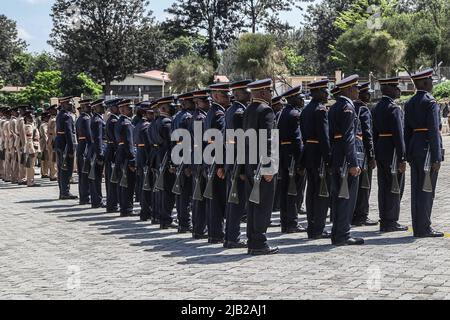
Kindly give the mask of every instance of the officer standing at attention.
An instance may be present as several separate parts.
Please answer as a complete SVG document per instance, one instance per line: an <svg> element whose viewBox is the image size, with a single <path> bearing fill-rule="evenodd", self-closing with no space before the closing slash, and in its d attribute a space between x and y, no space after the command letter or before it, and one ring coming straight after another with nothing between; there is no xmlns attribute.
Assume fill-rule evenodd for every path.
<svg viewBox="0 0 450 320"><path fill-rule="evenodd" d="M94 170L95 174L95 179L89 179L89 187L91 198L91 205L93 209L106 207L104 201L103 203L102 187L103 172L105 159L106 139L105 130L106 124L103 118L103 114L105 113L105 108L104 99L99 99L91 103L92 113L92 117L90 123L90 128L92 137L92 141L89 152L90 170ZM96 167L93 169L91 168L92 164Z"/></svg>
<svg viewBox="0 0 450 320"><path fill-rule="evenodd" d="M245 215L246 195L245 188L245 176L241 175L240 164L236 164L237 154L237 143L236 139L226 140L227 155L233 149L235 164L225 164L225 170L227 187L226 198L226 217L224 247L229 249L240 248L247 248L246 242L240 239L240 225L242 217ZM250 80L245 80L232 83L231 88L234 98L232 105L225 111L225 130L238 130L243 128L243 116L251 97L247 85L253 81ZM237 203L229 203L229 198L234 178L237 185ZM235 172L237 172L237 176L235 178Z"/></svg>
<svg viewBox="0 0 450 320"><path fill-rule="evenodd" d="M11 164L12 166L11 159L12 157L10 143L10 138L11 134L10 127L11 112L10 108L6 107L3 112L4 114L4 122L2 128L2 132L0 132L0 134L3 134L3 140L5 156L4 164L3 179L6 182L11 182Z"/></svg>
<svg viewBox="0 0 450 320"><path fill-rule="evenodd" d="M407 160L410 164L411 168L411 182L412 186L411 197L412 204L411 204L413 227L415 237L443 237L444 233L433 230L431 226L431 216L436 187L441 163L444 159L444 151L442 146L440 108L433 96L431 94L433 87L433 70L429 69L415 74L411 77L416 87L417 92L405 106L405 141L407 153ZM426 174L431 175L431 186L425 186L424 182ZM424 169L429 166L430 172L426 173Z"/></svg>
<svg viewBox="0 0 450 320"><path fill-rule="evenodd" d="M175 171L171 163L171 151L172 147L171 136L172 118L176 111L175 96L168 96L157 100L155 105L159 110L158 116L149 128L148 133L149 142L155 147L155 157L153 165L157 171L157 176L163 174L163 190L158 191L156 197L156 204L154 208L157 212L156 214L160 220L160 229L178 229L178 224L173 222L172 214L175 203L175 196L172 191L175 180ZM168 159L164 164L164 158Z"/></svg>
<svg viewBox="0 0 450 320"><path fill-rule="evenodd" d="M206 184L203 163L195 163L194 154L197 153L203 155L203 150L206 145L205 142L197 144L193 138L192 147L193 152L192 159L192 171L194 177L193 182L192 220L193 226L193 231L192 233L193 239L199 240L200 239L208 239L207 230L207 222L206 199L203 198L203 192ZM204 131L204 121L211 106L211 100L209 94L209 90L201 90L194 92L193 91L194 101L196 108L193 114L193 121L192 121L189 129L192 139L194 136L194 123L201 124L202 134ZM194 193L196 186L201 194L200 199L194 199Z"/></svg>
<svg viewBox="0 0 450 320"><path fill-rule="evenodd" d="M23 112L24 120L24 129L25 141L23 150L26 155L26 163L25 161L27 187L38 187L41 186L34 181L35 172L34 168L37 156L40 151L39 136L39 132L35 126L33 116L33 109L28 109Z"/></svg>
<svg viewBox="0 0 450 320"><path fill-rule="evenodd" d="M215 163L216 168L216 172L213 172L213 180L212 189L213 199L207 199L208 224L208 243L213 244L224 243L224 224L226 200L226 189L225 172L223 163ZM230 85L227 83L216 84L210 85L211 95L213 102L207 114L205 121L205 130L216 129L224 133L225 125L225 111L230 105L231 99ZM210 165L207 171L210 171L212 167ZM215 141L208 141L209 145Z"/></svg>
<svg viewBox="0 0 450 320"><path fill-rule="evenodd" d="M0 179L4 181L5 159L5 143L4 134L3 130L5 122L7 121L5 115L6 109L4 106L0 105Z"/></svg>
<svg viewBox="0 0 450 320"><path fill-rule="evenodd" d="M375 147L375 155L378 167L377 171L378 181L378 202L380 218L380 231L385 232L408 231L408 226L402 226L398 223L400 212L400 204L404 189L405 184L406 156L403 125L404 121L404 115L403 111L394 101L402 96L399 87L399 77L379 80L383 96L373 111L373 128ZM395 178L399 187L398 190L393 190L393 171L392 165L394 165L397 173Z"/></svg>
<svg viewBox="0 0 450 320"><path fill-rule="evenodd" d="M140 109L138 104L136 105L135 106L135 115L132 119L132 124L134 128L133 131L133 137L137 151L138 153L139 149L137 145L139 143L137 142L138 138L138 132L142 126L142 125L145 121L144 117L145 111ZM135 202L136 202L140 203L141 201L142 181L141 181L143 177L140 174L139 168L137 164L136 178L135 189Z"/></svg>
<svg viewBox="0 0 450 320"><path fill-rule="evenodd" d="M48 142L49 138L48 133L48 122L50 118L50 114L46 111L44 111L41 116L41 123L39 127L40 142L41 156L41 175L42 179L50 178L49 170L50 166L50 158L51 156L48 149Z"/></svg>
<svg viewBox="0 0 450 320"><path fill-rule="evenodd" d="M106 213L114 213L118 211L118 184L111 182L112 173L115 166L115 157L117 149L118 143L115 136L115 127L119 119L119 109L117 105L121 100L117 98L105 102L106 107L109 111L109 116L106 122L105 132L106 136L107 144L105 154L105 181L107 197L106 206Z"/></svg>
<svg viewBox="0 0 450 320"><path fill-rule="evenodd" d="M190 164L182 164L182 172L180 173L181 191L181 195L177 195L176 198L177 218L179 223L178 233L192 233L192 225L190 213L190 206L192 195L192 170ZM193 101L194 98L193 93L186 93L178 96L178 99L181 105L181 109L175 116L172 122L172 132L179 129L189 130L193 117L192 115L195 109L195 105ZM174 143L181 144L183 140L181 140ZM181 168L178 166L177 171Z"/></svg>
<svg viewBox="0 0 450 320"><path fill-rule="evenodd" d="M131 120L133 113L133 107L131 99L124 99L116 104L120 112L119 119L115 126L114 136L118 144L115 160L115 164L118 175L118 180L120 216L123 217L133 216L134 206L134 199L136 176L136 150L133 138L133 126ZM122 184L122 177L127 182Z"/></svg>
<svg viewBox="0 0 450 320"><path fill-rule="evenodd" d="M280 138L280 173L281 178L280 185L280 203L281 231L288 234L295 233L306 232L306 229L298 224L298 209L297 205L303 202L297 202L299 194L303 192L302 187L304 183L305 171L302 167L301 159L304 147L300 130L300 110L295 106L300 106L302 102L301 93L301 87L295 87L285 93L283 96L288 102L278 116L278 126ZM289 185L291 178L290 174L293 174L296 187L296 195L289 195Z"/></svg>
<svg viewBox="0 0 450 320"><path fill-rule="evenodd" d="M330 201L330 178L328 173L331 162L330 159L331 152L329 135L328 112L326 105L328 101L328 78L308 84L312 100L304 109L300 121L301 131L305 148L303 158L303 165L307 171L307 181L306 206L308 225L308 238L313 239L330 238L331 234L325 231L326 220ZM325 183L328 191L328 195L320 190L321 183Z"/></svg>
<svg viewBox="0 0 450 320"><path fill-rule="evenodd" d="M16 134L17 132L16 141L16 149L18 153L18 185L27 185L26 170L26 154L24 150L25 146L26 137L25 136L25 123L24 116L26 111L29 111L28 106L19 106L19 115L17 119L16 126Z"/></svg>
<svg viewBox="0 0 450 320"><path fill-rule="evenodd" d="M16 145L18 137L17 128L17 122L18 122L17 118L19 115L18 111L19 107L12 107L11 110L11 116L9 124L10 129L10 133L9 140L10 138L11 170L11 181L14 185L19 182L19 172L18 163L19 165L18 153Z"/></svg>
<svg viewBox="0 0 450 320"><path fill-rule="evenodd" d="M357 117L354 106L353 101L358 98L358 82L359 76L354 75L344 79L337 83L342 94L331 108L329 112L329 120L332 156L332 209L333 215L332 244L337 246L354 245L360 245L364 244L364 240L360 238L352 238L350 234L350 225L355 208L358 188L358 182L362 164L358 157L355 143L357 128ZM340 194L341 187L348 183L348 193Z"/></svg>
<svg viewBox="0 0 450 320"><path fill-rule="evenodd" d="M281 114L281 110L283 109L286 102L286 100L282 97L284 96L277 96L273 98L272 99L272 108L274 112L275 116L275 127L278 128L278 121ZM274 201L273 212L277 212L280 211L280 191L281 175L277 174L275 178L275 192ZM271 220L271 224L269 227L279 227L282 225L280 224L276 224L272 221Z"/></svg>
<svg viewBox="0 0 450 320"><path fill-rule="evenodd" d="M369 81L358 86L359 92L359 98L354 102L355 108L359 123L357 129L357 138L356 142L358 146L357 148L364 151L366 168L362 168L362 170L367 170L366 173L369 179L369 186L364 186L360 180L355 211L353 216L352 225L355 226L375 226L379 223L370 219L369 218L369 204L371 188L372 174L377 165L375 159L372 128L372 116L368 106L371 100L370 83Z"/></svg>
<svg viewBox="0 0 450 320"><path fill-rule="evenodd" d="M89 179L88 180L89 170L89 160L88 156L92 141L91 128L91 99L88 99L79 101L79 108L80 114L75 123L77 141L78 141L76 150L77 170L78 176L79 204L82 205L90 204Z"/></svg>
<svg viewBox="0 0 450 320"><path fill-rule="evenodd" d="M59 98L60 110L56 118L56 130L55 147L57 154L57 163L58 179L60 195L60 200L78 199L78 197L70 193L70 180L72 176L74 161L75 148L74 134L75 129L72 116L74 109L72 97Z"/></svg>
<svg viewBox="0 0 450 320"><path fill-rule="evenodd" d="M261 182L259 190L260 194L260 200L259 204L248 201L247 223L248 255L261 255L276 254L280 250L276 247L269 247L267 243L266 233L269 226L273 205L273 198L275 186L274 174L264 172L261 178ZM275 126L275 115L271 106L273 84L271 79L257 81L249 84L248 87L251 92L251 102L244 114L243 127L244 131L251 130L255 130L258 134L260 130L267 130L267 142L268 150L271 150L271 131ZM246 159L246 164L244 170L251 190L254 185L255 172L259 165L250 163L250 159ZM252 152L258 150L259 155L259 137L256 146L251 146L246 141L246 153L248 156L251 148L258 148Z"/></svg>
<svg viewBox="0 0 450 320"><path fill-rule="evenodd" d="M50 181L57 181L57 162L56 151L54 146L56 135L57 137L56 128L56 121L57 109L57 105L51 105L48 109L49 115L50 113L50 118L48 122L48 143L47 148L49 155L49 163Z"/></svg>

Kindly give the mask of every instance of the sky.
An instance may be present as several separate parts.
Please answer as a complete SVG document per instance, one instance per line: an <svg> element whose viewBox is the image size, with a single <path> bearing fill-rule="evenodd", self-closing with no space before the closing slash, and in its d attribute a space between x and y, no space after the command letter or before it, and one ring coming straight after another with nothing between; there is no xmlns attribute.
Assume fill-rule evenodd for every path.
<svg viewBox="0 0 450 320"><path fill-rule="evenodd" d="M23 39L27 42L29 52L53 51L47 43L52 26L51 16L50 18L51 7L55 0L0 0L0 13L17 22L19 37ZM165 19L166 13L163 11L175 1L172 0L151 0L150 7L157 19L161 21ZM292 25L297 26L301 25L301 10L295 9L290 12L281 13L281 19L288 22Z"/></svg>

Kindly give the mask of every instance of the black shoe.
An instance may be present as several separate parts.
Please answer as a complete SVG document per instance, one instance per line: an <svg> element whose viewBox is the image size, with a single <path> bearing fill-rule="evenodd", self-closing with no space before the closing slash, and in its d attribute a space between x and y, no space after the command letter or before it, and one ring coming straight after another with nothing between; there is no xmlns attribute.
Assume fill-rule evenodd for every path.
<svg viewBox="0 0 450 320"><path fill-rule="evenodd" d="M262 249L248 249L248 254L251 255L257 256L258 255L269 255L276 254L279 252L279 248L277 247L266 247Z"/></svg>
<svg viewBox="0 0 450 320"><path fill-rule="evenodd" d="M71 194L67 194L69 195L64 195L60 197L60 200L73 200L78 199L78 196L73 195Z"/></svg>
<svg viewBox="0 0 450 320"><path fill-rule="evenodd" d="M327 239L331 239L331 232L329 231L325 231L321 234L308 236L309 239L312 240Z"/></svg>
<svg viewBox="0 0 450 320"><path fill-rule="evenodd" d="M276 223L272 221L271 222L269 226L269 228L277 228L281 226L281 225L280 223Z"/></svg>
<svg viewBox="0 0 450 320"><path fill-rule="evenodd" d="M179 225L173 222L171 223L161 223L160 225L160 229L166 230L167 229L178 229Z"/></svg>
<svg viewBox="0 0 450 320"><path fill-rule="evenodd" d="M307 230L303 227L300 225L293 227L282 228L282 233L288 234L301 233L307 232Z"/></svg>
<svg viewBox="0 0 450 320"><path fill-rule="evenodd" d="M59 180L56 178L50 178L50 182L51 180L53 182Z"/></svg>
<svg viewBox="0 0 450 320"><path fill-rule="evenodd" d="M49 179L49 176L45 175L41 176L41 179Z"/></svg>
<svg viewBox="0 0 450 320"><path fill-rule="evenodd" d="M208 239L208 236L206 235L193 234L192 237L193 239L198 240Z"/></svg>
<svg viewBox="0 0 450 320"><path fill-rule="evenodd" d="M157 219L153 218L151 221L152 224L155 225L160 225L161 223L159 219Z"/></svg>
<svg viewBox="0 0 450 320"><path fill-rule="evenodd" d="M218 239L208 238L208 243L211 244L222 244L224 243L224 239Z"/></svg>
<svg viewBox="0 0 450 320"><path fill-rule="evenodd" d="M178 232L179 234L192 233L192 227L190 226L186 227L180 227L178 228Z"/></svg>
<svg viewBox="0 0 450 320"><path fill-rule="evenodd" d="M420 238L441 238L445 236L445 234L444 233L433 230L432 229L429 233L423 234L415 235L415 237Z"/></svg>
<svg viewBox="0 0 450 320"><path fill-rule="evenodd" d="M397 232L405 232L409 230L410 229L406 226L401 225L397 223L396 225L392 226L381 226L380 228L380 232L386 233Z"/></svg>
<svg viewBox="0 0 450 320"><path fill-rule="evenodd" d="M36 183L35 184L27 186L28 187L40 187L41 185Z"/></svg>
<svg viewBox="0 0 450 320"><path fill-rule="evenodd" d="M118 208L107 208L106 213L116 213L120 210Z"/></svg>
<svg viewBox="0 0 450 320"><path fill-rule="evenodd" d="M90 204L90 201L88 200L86 201L81 201L80 200L79 205L86 205Z"/></svg>
<svg viewBox="0 0 450 320"><path fill-rule="evenodd" d="M348 246L363 245L364 243L364 239L360 238L350 238L342 242L337 243L333 243L333 245L338 246Z"/></svg>
<svg viewBox="0 0 450 320"><path fill-rule="evenodd" d="M241 240L241 241L236 242L230 241L225 241L223 247L229 249L235 249L248 248L248 246L246 242Z"/></svg>
<svg viewBox="0 0 450 320"><path fill-rule="evenodd" d="M106 204L102 202L102 203L94 205L91 206L92 209L105 208L106 206Z"/></svg>
<svg viewBox="0 0 450 320"><path fill-rule="evenodd" d="M120 217L133 217L137 215L133 213L135 212L123 212L125 213L120 213Z"/></svg>
<svg viewBox="0 0 450 320"><path fill-rule="evenodd" d="M372 220L368 218L364 220L360 220L354 221L352 222L352 226L358 227L365 226L377 226L379 222L375 221Z"/></svg>

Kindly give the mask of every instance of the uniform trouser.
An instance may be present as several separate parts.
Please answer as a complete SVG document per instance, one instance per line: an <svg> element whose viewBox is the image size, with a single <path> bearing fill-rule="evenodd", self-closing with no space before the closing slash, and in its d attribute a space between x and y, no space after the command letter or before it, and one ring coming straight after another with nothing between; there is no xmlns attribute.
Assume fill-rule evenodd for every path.
<svg viewBox="0 0 450 320"><path fill-rule="evenodd" d="M105 180L107 195L107 211L114 211L118 209L118 202L119 204L118 195L118 183L112 183L111 180L112 172L113 168L112 167L112 163L108 161L109 162L105 162ZM120 169L116 171L120 174Z"/></svg>
<svg viewBox="0 0 450 320"><path fill-rule="evenodd" d="M391 192L392 184L392 176L391 171L390 164L379 162L377 171L378 183L378 200L380 220L381 227L390 227L395 226L399 219L400 209L400 203L403 195L405 183L405 174L398 174L397 177L401 192L399 194L395 194Z"/></svg>
<svg viewBox="0 0 450 320"><path fill-rule="evenodd" d="M297 202L297 208L299 213L303 206L304 201L305 197L306 186L307 178L305 174L304 176L300 176L300 177L297 183L298 187L297 188L298 192L296 200Z"/></svg>
<svg viewBox="0 0 450 320"><path fill-rule="evenodd" d="M192 177L189 177L183 174L181 180L181 195L176 195L176 201L177 217L180 227L185 228L189 228L191 225L191 221L190 210L192 195Z"/></svg>
<svg viewBox="0 0 450 320"><path fill-rule="evenodd" d="M306 200L306 204L308 227L307 229L309 237L313 237L318 236L322 234L325 228L326 224L326 220L330 202L330 197L320 197L320 188L321 180L319 172L319 168L311 168L307 170L307 183ZM330 178L327 174L327 184L328 190L330 193Z"/></svg>
<svg viewBox="0 0 450 320"><path fill-rule="evenodd" d="M74 163L74 159L69 157L67 157L67 170L62 170L63 159L64 155L62 150L58 150L57 153L57 162L58 182L59 186L60 196L68 196L70 193L70 180L72 176L73 169Z"/></svg>
<svg viewBox="0 0 450 320"><path fill-rule="evenodd" d="M275 185L274 200L273 211L275 212L280 210L280 194L281 194L280 190L281 176L278 174L277 174L274 179L275 179Z"/></svg>
<svg viewBox="0 0 450 320"><path fill-rule="evenodd" d="M438 173L432 170L431 175L431 179L433 191L432 193L427 193L423 191L423 187L425 175L424 170L425 158L414 158L411 162L411 199L412 221L414 233L415 236L420 236L429 233L431 230L431 218L433 205L438 177Z"/></svg>
<svg viewBox="0 0 450 320"><path fill-rule="evenodd" d="M207 199L208 225L208 238L212 240L224 240L224 220L225 216L226 194L226 183L225 179L221 179L215 175L212 186L213 192L213 200Z"/></svg>
<svg viewBox="0 0 450 320"><path fill-rule="evenodd" d="M350 232L352 219L356 204L357 193L359 184L359 178L350 176L347 178L349 190L349 199L343 199L339 198L339 192L341 185L341 179L339 169L334 169L332 177L332 204L333 216L332 239L333 244L339 243L348 240L350 237Z"/></svg>
<svg viewBox="0 0 450 320"><path fill-rule="evenodd" d="M41 176L45 177L46 176L50 176L49 173L49 162L46 158L46 160L41 160Z"/></svg>
<svg viewBox="0 0 450 320"><path fill-rule="evenodd" d="M31 159L28 160L31 165L30 164L30 168L26 168L26 176L27 186L32 186L34 183L35 170L34 167L37 155L35 152L34 154L30 154L27 156Z"/></svg>
<svg viewBox="0 0 450 320"><path fill-rule="evenodd" d="M129 214L133 212L134 206L135 182L136 184L136 171L131 171L128 166L126 169L128 183L126 187L121 186L120 184L123 174L122 170L120 170L118 189L119 187L119 198L120 214Z"/></svg>
<svg viewBox="0 0 450 320"><path fill-rule="evenodd" d="M280 216L282 229L283 228L297 227L298 223L298 195L304 191L302 189L304 177L296 174L295 177L297 196L288 195L289 184L290 182L289 169L280 169L281 179L279 186L280 190Z"/></svg>
<svg viewBox="0 0 450 320"><path fill-rule="evenodd" d="M78 183L79 199L80 203L86 203L90 202L90 193L89 184L88 173L83 173L82 171L84 166L84 162L90 160L86 159L85 161L83 154L77 154L76 162L77 162Z"/></svg>
<svg viewBox="0 0 450 320"><path fill-rule="evenodd" d="M361 182L359 185L357 198L355 210L353 217L353 221L357 222L361 222L366 221L369 215L369 203L371 191L371 187L370 189L363 189L361 186ZM370 167L367 173L369 177L369 181L371 186L373 171Z"/></svg>
<svg viewBox="0 0 450 320"><path fill-rule="evenodd" d="M207 199L204 199L200 201L196 200L193 200L192 205L192 212L193 234L195 236L202 236L206 234L207 230L207 216L206 205ZM201 174L200 177L201 190L203 191L205 186L205 181L204 177ZM193 178L193 190L195 190L195 186L196 182Z"/></svg>
<svg viewBox="0 0 450 320"><path fill-rule="evenodd" d="M5 161L4 160L0 160L0 178L3 179L4 179L5 163Z"/></svg>
<svg viewBox="0 0 450 320"><path fill-rule="evenodd" d="M89 190L91 197L91 202L92 206L99 206L102 204L103 200L102 189L102 185L103 171L104 167L103 165L96 162L95 165L95 180L88 179L89 183Z"/></svg>
<svg viewBox="0 0 450 320"><path fill-rule="evenodd" d="M27 169L25 166L25 164L21 161L24 156L25 158L25 154L24 152L20 150L18 153L18 178L19 182L28 180L27 179L27 172L26 174ZM33 164L34 166L34 163Z"/></svg>
<svg viewBox="0 0 450 320"><path fill-rule="evenodd" d="M19 163L18 154L15 148L13 151L11 161L11 182L16 183L18 182L19 176L19 167L18 169Z"/></svg>
<svg viewBox="0 0 450 320"><path fill-rule="evenodd" d="M172 192L173 187L175 180L175 176L176 175L166 170L164 178L164 191L159 191L158 193L160 209L160 219L161 225L165 225L169 224L173 222L172 213L175 206L175 196Z"/></svg>
<svg viewBox="0 0 450 320"><path fill-rule="evenodd" d="M48 151L49 159L48 161L50 174L50 178L53 179L57 177L57 162L53 160L57 158L53 158L56 157L56 155L53 149L49 149Z"/></svg>
<svg viewBox="0 0 450 320"><path fill-rule="evenodd" d="M147 191L143 190L144 180L145 179L143 167L138 167L137 172L138 177L141 177L141 179L137 180L136 184L138 189L139 190L136 191L141 193L140 198L140 205L141 209L140 214L141 219L147 220L148 219L152 218L153 214L152 211L152 204L153 192L151 191ZM150 183L153 179L152 174L152 172L150 169L148 174L149 174L148 178L150 179Z"/></svg>
<svg viewBox="0 0 450 320"><path fill-rule="evenodd" d="M255 204L251 202L248 202L247 217L247 229L248 249L262 249L267 247L267 242L266 233L270 223L272 210L273 206L274 196L275 181L267 182L262 177L260 188L260 198L261 200L260 204ZM247 194L250 194L253 187L253 182L249 182L248 187Z"/></svg>
<svg viewBox="0 0 450 320"><path fill-rule="evenodd" d="M11 152L7 151L6 151L5 155L4 174L4 180L7 181L11 181L12 165L12 159Z"/></svg>
<svg viewBox="0 0 450 320"><path fill-rule="evenodd" d="M240 228L241 220L245 213L246 194L245 189L245 182L238 177L237 184L238 196L239 200L239 204L229 203L228 201L228 197L231 191L232 183L232 175L231 173L227 175L226 210L225 238L225 241L231 242L238 242L240 239Z"/></svg>
<svg viewBox="0 0 450 320"><path fill-rule="evenodd" d="M136 171L136 175L135 190L135 201L139 203L141 202L142 181L143 179L143 172L142 170L140 171Z"/></svg>

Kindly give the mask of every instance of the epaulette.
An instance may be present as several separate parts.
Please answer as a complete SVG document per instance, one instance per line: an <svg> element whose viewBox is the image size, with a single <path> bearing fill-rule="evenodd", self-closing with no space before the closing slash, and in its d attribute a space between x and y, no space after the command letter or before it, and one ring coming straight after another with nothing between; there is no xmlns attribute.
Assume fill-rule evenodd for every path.
<svg viewBox="0 0 450 320"><path fill-rule="evenodd" d="M321 105L315 110L318 111L323 111L327 112L327 108L325 106Z"/></svg>
<svg viewBox="0 0 450 320"><path fill-rule="evenodd" d="M242 108L240 108L236 110L235 113L236 114L240 114L238 115L243 114L244 114L244 109Z"/></svg>
<svg viewBox="0 0 450 320"><path fill-rule="evenodd" d="M224 112L220 110L218 111L216 111L215 115L218 116L224 116Z"/></svg>
<svg viewBox="0 0 450 320"><path fill-rule="evenodd" d="M296 117L300 117L301 114L299 110L295 109L294 109L289 113L293 116Z"/></svg>

